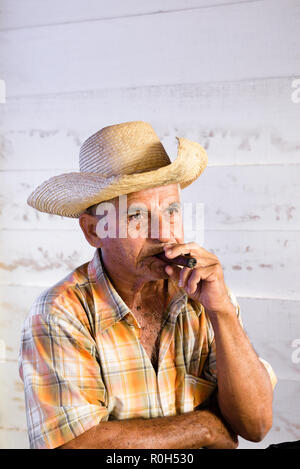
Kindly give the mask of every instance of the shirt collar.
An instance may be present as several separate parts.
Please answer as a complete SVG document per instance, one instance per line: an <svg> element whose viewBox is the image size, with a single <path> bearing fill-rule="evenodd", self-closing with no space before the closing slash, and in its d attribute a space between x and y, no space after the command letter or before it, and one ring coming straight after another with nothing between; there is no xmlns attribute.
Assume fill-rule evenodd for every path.
<svg viewBox="0 0 300 469"><path fill-rule="evenodd" d="M101 331L107 328L123 318L130 310L126 304L116 291L106 273L101 260L101 250L97 248L91 261L88 266L89 281L91 285L92 293L96 312L99 316L100 320L100 327Z"/></svg>
<svg viewBox="0 0 300 469"><path fill-rule="evenodd" d="M122 319L129 313L134 316L132 312L120 296L112 284L104 268L101 257L101 248L96 248L93 258L88 265L88 274L92 292L95 308L95 312L99 315L101 332ZM187 295L182 288L179 288L173 281L169 280L168 283L168 299L166 311L170 321L175 323L178 315L187 305Z"/></svg>

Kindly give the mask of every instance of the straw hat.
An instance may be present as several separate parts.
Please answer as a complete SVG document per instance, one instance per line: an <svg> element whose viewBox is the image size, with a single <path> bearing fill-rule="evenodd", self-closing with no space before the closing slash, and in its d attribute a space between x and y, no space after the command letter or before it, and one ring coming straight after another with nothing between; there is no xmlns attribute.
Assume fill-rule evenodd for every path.
<svg viewBox="0 0 300 469"><path fill-rule="evenodd" d="M133 121L105 127L88 138L81 146L79 157L80 172L65 173L48 179L36 188L27 199L28 204L39 211L73 218L77 218L90 206L113 198L117 196L157 186L179 183L181 188L185 188L200 176L207 164L207 154L200 144L181 138L176 137L178 141L177 159L172 163L158 137L150 124L142 121Z"/></svg>

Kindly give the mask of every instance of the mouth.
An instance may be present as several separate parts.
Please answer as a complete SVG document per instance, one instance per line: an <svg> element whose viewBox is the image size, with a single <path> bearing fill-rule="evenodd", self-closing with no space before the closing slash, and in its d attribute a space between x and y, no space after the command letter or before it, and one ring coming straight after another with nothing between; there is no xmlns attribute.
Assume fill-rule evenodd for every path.
<svg viewBox="0 0 300 469"><path fill-rule="evenodd" d="M140 264L143 264L145 268L146 267L152 271L157 271L157 269L164 271L165 266L169 264L168 260L165 257L163 252L161 250L161 252L144 257Z"/></svg>
<svg viewBox="0 0 300 469"><path fill-rule="evenodd" d="M160 261L158 262L162 265L166 265L168 263L168 259L165 257L164 252L164 251L157 252L159 253L149 255L144 257L142 262L144 263L145 262L148 264L149 261L151 261L151 266L154 261Z"/></svg>
<svg viewBox="0 0 300 469"><path fill-rule="evenodd" d="M167 263L168 261L169 263L169 259L165 256L164 251L162 251L152 256L153 257L154 257Z"/></svg>
<svg viewBox="0 0 300 469"><path fill-rule="evenodd" d="M164 251L162 251L156 254L151 256L153 258L157 260L163 265L167 265L172 263L172 260L169 259L165 256Z"/></svg>
<svg viewBox="0 0 300 469"><path fill-rule="evenodd" d="M196 266L197 262L196 258L190 256L190 254L180 255L174 258L169 259L165 256L164 252L156 253L153 257L161 261L165 264L175 264L178 266L187 267L192 269Z"/></svg>

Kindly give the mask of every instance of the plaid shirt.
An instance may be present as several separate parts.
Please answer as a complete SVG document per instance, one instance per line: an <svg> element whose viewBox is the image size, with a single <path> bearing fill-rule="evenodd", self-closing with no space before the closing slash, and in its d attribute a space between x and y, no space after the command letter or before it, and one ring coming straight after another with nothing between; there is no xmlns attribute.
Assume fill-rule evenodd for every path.
<svg viewBox="0 0 300 469"><path fill-rule="evenodd" d="M136 418L153 418L178 414L191 411L208 398L217 385L215 344L213 330L202 306L190 300L184 291L168 279L168 300L160 342L158 372L156 373L148 356L139 340L139 325L132 313L113 287L102 266L100 250L96 249L93 260L77 268L61 281L41 294L32 305L31 311L24 324L19 358L20 374L24 384L28 431L31 448L55 448L73 439L102 421ZM270 375L274 387L276 380L273 370L268 363L262 360ZM237 313L240 319L240 309L232 292L228 290L231 301L235 304Z"/></svg>

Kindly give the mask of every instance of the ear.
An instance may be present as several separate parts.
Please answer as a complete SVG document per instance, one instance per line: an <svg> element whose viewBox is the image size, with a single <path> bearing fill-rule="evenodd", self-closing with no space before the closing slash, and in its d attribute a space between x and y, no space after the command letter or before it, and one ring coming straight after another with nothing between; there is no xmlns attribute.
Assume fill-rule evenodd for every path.
<svg viewBox="0 0 300 469"><path fill-rule="evenodd" d="M80 215L79 219L79 223L82 230L86 239L90 245L97 248L101 247L101 240L98 236L96 232L96 230L97 218L94 216L87 213L84 213Z"/></svg>

